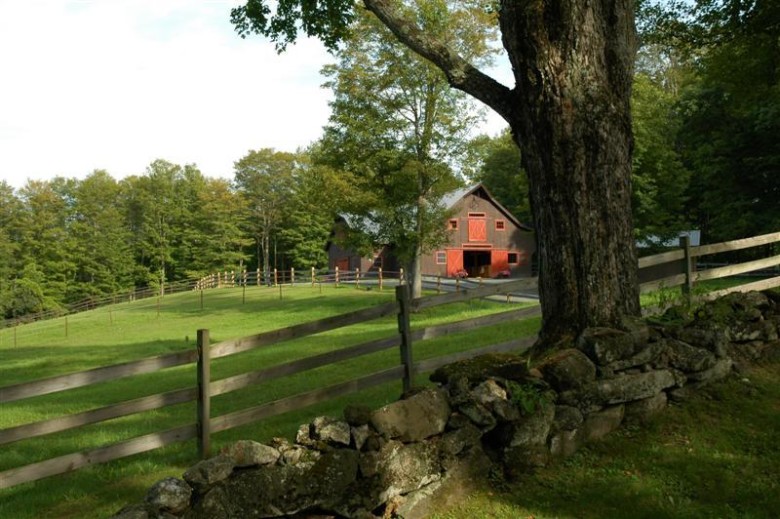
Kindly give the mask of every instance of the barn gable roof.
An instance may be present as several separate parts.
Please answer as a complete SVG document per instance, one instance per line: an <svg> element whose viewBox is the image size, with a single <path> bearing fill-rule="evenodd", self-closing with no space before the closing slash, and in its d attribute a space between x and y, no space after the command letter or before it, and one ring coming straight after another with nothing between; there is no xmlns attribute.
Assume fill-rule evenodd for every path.
<svg viewBox="0 0 780 519"><path fill-rule="evenodd" d="M442 200L443 204L447 209L451 209L461 200L471 195L479 196L488 201L498 208L506 218L510 220L514 225L523 230L528 231L533 231L533 229L519 221L512 213L496 200L486 187L481 182L454 191L445 196Z"/></svg>
<svg viewBox="0 0 780 519"><path fill-rule="evenodd" d="M445 195L442 199L442 204L445 209L453 209L458 202L471 195L478 196L488 201L496 207L509 220L517 227L525 231L533 232L533 229L519 221L512 213L496 200L486 187L480 182L475 184L456 189ZM342 213L337 216L336 221L341 221L351 228L356 223L356 219L360 218L364 225L370 229L376 225L364 218Z"/></svg>

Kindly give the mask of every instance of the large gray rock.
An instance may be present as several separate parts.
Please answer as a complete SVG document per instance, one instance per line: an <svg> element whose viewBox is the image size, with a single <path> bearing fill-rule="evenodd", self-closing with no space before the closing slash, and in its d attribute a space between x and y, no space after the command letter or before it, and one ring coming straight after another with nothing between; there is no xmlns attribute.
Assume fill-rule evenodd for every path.
<svg viewBox="0 0 780 519"><path fill-rule="evenodd" d="M511 472L522 471L532 467L542 466L546 464L548 460L547 440L554 420L555 412L555 405L551 402L542 399L536 411L520 420L511 423L501 428L499 436L503 451L504 462Z"/></svg>
<svg viewBox="0 0 780 519"><path fill-rule="evenodd" d="M582 435L578 429L572 430L561 430L550 437L549 448L551 457L556 458L565 458L570 456L576 452L583 443Z"/></svg>
<svg viewBox="0 0 780 519"><path fill-rule="evenodd" d="M743 322L735 324L731 328L731 333L732 341L742 343L760 340L766 342L771 342L778 339L778 333L776 325L773 321L761 320L753 322Z"/></svg>
<svg viewBox="0 0 780 519"><path fill-rule="evenodd" d="M559 394L558 404L575 406L581 409L592 410L600 406L618 404L648 398L655 395L664 389L674 386L678 383L672 372L668 370L659 370L643 373L621 375L612 379L595 381L576 391L569 391Z"/></svg>
<svg viewBox="0 0 780 519"><path fill-rule="evenodd" d="M470 395L473 400L487 407L498 401L507 401L507 391L493 379L487 379L471 390Z"/></svg>
<svg viewBox="0 0 780 519"><path fill-rule="evenodd" d="M619 405L607 408L599 412L593 413L587 416L581 429L581 436L584 441L588 442L600 439L618 428L622 423L624 416L624 405Z"/></svg>
<svg viewBox="0 0 780 519"><path fill-rule="evenodd" d="M460 407L469 407L469 403L476 403L477 406L487 409L493 416L504 422L516 420L520 418L520 410L513 404L509 400L509 395L506 389L494 379L487 379L478 385L469 392L468 399ZM494 420L490 417L482 417L476 419L482 422L481 425L485 425L489 426Z"/></svg>
<svg viewBox="0 0 780 519"><path fill-rule="evenodd" d="M341 446L350 446L351 434L349 423L322 416L315 418L312 424L313 437L330 445Z"/></svg>
<svg viewBox="0 0 780 519"><path fill-rule="evenodd" d="M463 404L458 407L458 410L461 415L467 417L472 422L484 431L492 430L497 424L496 418L489 409L479 403L471 401Z"/></svg>
<svg viewBox="0 0 780 519"><path fill-rule="evenodd" d="M564 430L569 431L574 430L580 427L584 420L583 413L576 407L560 405L555 406L555 413L553 426L553 430L558 431Z"/></svg>
<svg viewBox="0 0 780 519"><path fill-rule="evenodd" d="M276 449L258 442L247 440L240 440L221 450L221 454L231 459L236 467L244 467L274 464L279 460L281 453Z"/></svg>
<svg viewBox="0 0 780 519"><path fill-rule="evenodd" d="M641 346L637 344L637 338L634 334L624 331L610 328L596 327L585 329L578 339L578 348L583 351L595 362L600 365L607 365L613 362L627 359L633 356L639 350Z"/></svg>
<svg viewBox="0 0 780 519"><path fill-rule="evenodd" d="M546 381L557 391L562 391L578 388L596 378L596 368L589 358L582 351L575 349L565 349L546 359L543 362L538 368L542 373Z"/></svg>
<svg viewBox="0 0 780 519"><path fill-rule="evenodd" d="M444 431L450 415L450 408L445 390L439 388L428 388L416 394L405 400L398 401L383 407L371 414L371 425L381 434L407 442L419 441L432 436L440 434Z"/></svg>
<svg viewBox="0 0 780 519"><path fill-rule="evenodd" d="M727 348L730 338L728 329L716 323L710 321L698 322L695 326L684 327L673 331L673 336L679 340L694 346L707 349L719 358L725 357L727 353Z"/></svg>
<svg viewBox="0 0 780 519"><path fill-rule="evenodd" d="M732 372L733 364L732 360L728 358L718 360L716 364L710 369L696 373L689 374L688 376L689 380L701 383L707 383L725 378Z"/></svg>
<svg viewBox="0 0 780 519"><path fill-rule="evenodd" d="M605 367L612 372L619 371L638 366L654 363L658 360L662 353L666 351L667 345L665 341L659 341L648 343L643 347L639 349L637 353L627 359L615 361Z"/></svg>
<svg viewBox="0 0 780 519"><path fill-rule="evenodd" d="M490 461L482 449L471 449L465 456L456 458L448 466L441 480L420 489L407 494L396 510L396 517L401 517L405 519L421 519L429 517L439 510L451 508L459 502L471 495L479 486L489 472L492 466Z"/></svg>
<svg viewBox="0 0 780 519"><path fill-rule="evenodd" d="M224 480L230 476L235 466L234 462L229 456L219 455L198 463L186 471L183 476L184 480L193 488L202 493L217 483Z"/></svg>
<svg viewBox="0 0 780 519"><path fill-rule="evenodd" d="M470 424L465 427L450 431L442 435L440 445L440 449L443 455L450 456L455 456L479 444L481 439L482 433L476 426Z"/></svg>
<svg viewBox="0 0 780 519"><path fill-rule="evenodd" d="M358 453L350 449L334 449L323 454L311 466L293 465L281 465L265 466L238 472L219 487L214 488L184 516L188 519L215 519L221 517L250 517L265 518L292 515L307 509L333 509L338 503L347 499L347 490L355 481L358 471Z"/></svg>
<svg viewBox="0 0 780 519"><path fill-rule="evenodd" d="M192 494L192 489L186 482L177 478L169 477L155 483L149 490L145 498L145 502L152 506L157 511L179 514L189 507Z"/></svg>
<svg viewBox="0 0 780 519"><path fill-rule="evenodd" d="M361 453L359 465L362 476L366 478L373 478L377 480L379 492L378 498L381 503L396 496L417 490L431 483L440 479L442 470L438 447L431 442L404 444L398 441L390 440L378 451Z"/></svg>
<svg viewBox="0 0 780 519"><path fill-rule="evenodd" d="M717 360L714 354L707 350L692 346L684 342L675 340L667 340L668 347L669 365L687 374L693 372L703 371L711 368L715 365Z"/></svg>
<svg viewBox="0 0 780 519"><path fill-rule="evenodd" d="M661 392L656 395L642 400L628 403L625 406L625 422L644 423L658 413L665 409L667 405L668 398L666 392Z"/></svg>
<svg viewBox="0 0 780 519"><path fill-rule="evenodd" d="M519 381L523 380L529 375L526 360L517 355L505 353L489 353L442 366L431 374L430 380L447 386L456 378L465 378L469 386L475 385L481 381L491 377Z"/></svg>

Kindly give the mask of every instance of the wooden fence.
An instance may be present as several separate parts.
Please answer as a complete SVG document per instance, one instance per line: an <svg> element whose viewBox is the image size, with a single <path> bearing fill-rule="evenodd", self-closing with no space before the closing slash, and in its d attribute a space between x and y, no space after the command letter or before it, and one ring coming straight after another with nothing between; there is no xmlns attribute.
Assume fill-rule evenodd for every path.
<svg viewBox="0 0 780 519"><path fill-rule="evenodd" d="M519 280L510 283L486 286L465 292L456 292L412 300L408 297L408 285L398 285L394 302L238 339L209 345L209 330L198 330L197 350L189 350L0 388L0 404L7 403L188 364L197 364L197 386L143 397L75 414L0 430L0 445L77 428L111 419L197 400L197 419L192 423L84 452L79 452L0 472L0 489L151 450L171 444L196 438L200 456L207 456L210 449L210 435L215 433L395 380L401 380L407 389L415 373L431 370L458 359L493 351L521 350L531 345L533 339L518 340L414 363L413 358L413 342L540 314L539 307L526 308L418 330L410 330L409 313L417 309L509 293L533 285L534 280ZM210 399L215 396L334 363L385 350L399 347L401 364L353 380L303 393L258 406L214 417L210 414ZM381 339L218 380L211 380L210 365L212 360L351 325L382 318L394 314L398 315L398 333Z"/></svg>
<svg viewBox="0 0 780 519"><path fill-rule="evenodd" d="M196 350L184 351L0 388L0 404L16 401L187 364L197 364L197 386L139 398L84 412L0 430L0 446L23 439L36 437L181 403L197 401L196 422L87 451L75 453L0 472L0 489L151 450L177 442L197 439L199 456L209 455L211 434L229 429L394 380L401 380L407 389L416 373L428 371L452 362L488 352L522 350L529 347L535 338L522 339L418 362L414 361L413 346L414 342L516 319L540 315L539 307L526 308L413 331L410 326L410 314L417 310L455 302L506 294L536 288L536 279L530 278L502 283L488 284L473 289L410 300L406 284L396 286L396 302L211 345L208 330L199 330ZM218 380L211 380L210 368L211 360L331 330L392 315L398 317L398 333L381 339ZM399 365L341 383L219 416L211 416L209 399L238 389L391 348L399 348L400 360ZM639 268L644 269L671 262L682 262L682 272L641 284L642 293L681 285L684 294L691 295L695 282L780 266L780 255L699 272L694 270L694 258L753 247L780 243L780 232L752 238L696 247L683 240L681 249L639 259ZM761 290L780 286L779 276L710 293L709 298L735 291ZM360 282L358 272L352 280Z"/></svg>
<svg viewBox="0 0 780 519"><path fill-rule="evenodd" d="M699 271L695 270L697 258L728 252L776 244L780 244L780 232L755 237L699 246L691 246L688 237L680 237L680 248L667 252L639 259L639 270L665 264L676 263L680 265L679 272L640 284L641 293L646 293L681 286L682 295L689 298L710 299L717 298L732 292L744 292L754 290L764 290L780 286L780 272L777 268L780 264L780 255L774 255L766 258ZM696 295L694 289L696 284L703 281L729 277L772 268L778 275L760 280L702 294Z"/></svg>
<svg viewBox="0 0 780 519"><path fill-rule="evenodd" d="M351 270L344 270L337 267L333 270L318 270L313 267L309 270L292 268L288 270L269 269L268 273L258 268L254 271L231 271L215 272L196 281L193 287L194 290L243 287L250 286L265 286L296 285L309 284L313 287L318 284L333 284L337 286L341 283L349 283L359 285L363 281L373 280L381 289L385 280L395 280L400 283L405 282L405 275L403 267L398 271L385 271L381 268L364 271L359 269Z"/></svg>

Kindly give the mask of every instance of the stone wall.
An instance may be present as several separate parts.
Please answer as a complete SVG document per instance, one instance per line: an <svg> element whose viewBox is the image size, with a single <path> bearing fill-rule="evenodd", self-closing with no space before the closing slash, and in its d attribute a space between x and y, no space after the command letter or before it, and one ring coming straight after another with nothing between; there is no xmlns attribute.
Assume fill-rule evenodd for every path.
<svg viewBox="0 0 780 519"><path fill-rule="evenodd" d="M149 489L144 502L124 508L113 517L124 519L177 518L194 519L292 517L424 517L430 506L466 495L471 482L499 469L509 476L570 455L585 443L601 438L627 421L643 422L673 401L681 401L703 385L725 377L740 366L770 353L779 358L780 296L773 292L729 295L681 318L677 309L672 322L627 320L620 329L595 328L587 330L570 348L559 351L529 370L527 361L513 355L488 355L443 367L430 377L438 385L407 394L399 401L377 410L353 406L345 409L343 419L320 417L300 427L294 442L276 438L266 445L251 441L238 441L215 457L198 463L179 478L166 478Z"/></svg>

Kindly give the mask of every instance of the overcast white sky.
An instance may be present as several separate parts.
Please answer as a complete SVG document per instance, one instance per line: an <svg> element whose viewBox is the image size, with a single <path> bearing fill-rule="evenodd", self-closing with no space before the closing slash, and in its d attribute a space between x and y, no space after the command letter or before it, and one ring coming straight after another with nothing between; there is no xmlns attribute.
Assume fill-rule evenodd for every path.
<svg viewBox="0 0 780 519"><path fill-rule="evenodd" d="M105 169L116 178L144 173L146 166L159 157L178 164L195 163L206 176L232 178L232 164L251 149L270 147L290 152L317 139L328 117L329 90L321 88L320 67L332 60L317 41L303 41L277 56L272 44L258 37L239 39L229 21L229 9L240 1L231 0L0 0L0 178L18 189L29 179L48 179L57 175L82 178L95 169ZM493 135L503 124L494 116L484 129Z"/></svg>

